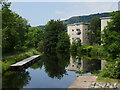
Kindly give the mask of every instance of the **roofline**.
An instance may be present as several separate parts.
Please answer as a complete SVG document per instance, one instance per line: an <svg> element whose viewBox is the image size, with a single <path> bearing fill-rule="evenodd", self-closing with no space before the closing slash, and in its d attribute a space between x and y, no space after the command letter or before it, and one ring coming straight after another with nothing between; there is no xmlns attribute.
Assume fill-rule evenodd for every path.
<svg viewBox="0 0 120 90"><path fill-rule="evenodd" d="M89 23L76 23L72 24L68 24L68 26L77 25L77 24L84 25L89 25Z"/></svg>
<svg viewBox="0 0 120 90"><path fill-rule="evenodd" d="M111 19L111 17L101 17L100 19L102 20L103 19Z"/></svg>

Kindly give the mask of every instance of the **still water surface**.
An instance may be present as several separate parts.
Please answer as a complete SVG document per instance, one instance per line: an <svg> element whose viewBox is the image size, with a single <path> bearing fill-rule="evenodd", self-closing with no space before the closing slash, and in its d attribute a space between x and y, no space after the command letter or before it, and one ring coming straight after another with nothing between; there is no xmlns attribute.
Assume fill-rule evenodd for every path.
<svg viewBox="0 0 120 90"><path fill-rule="evenodd" d="M68 88L74 81L77 77L78 76L80 75L80 71L85 72L85 73L81 75L89 75L93 72L101 69L101 61L99 60L89 60L83 57L77 56L72 56L68 53L63 53L53 52L55 53L50 53L43 55L41 59L37 62L31 66L27 69L23 71L7 71L7 72L3 74L2 81L3 88ZM79 73L77 73L78 71Z"/></svg>

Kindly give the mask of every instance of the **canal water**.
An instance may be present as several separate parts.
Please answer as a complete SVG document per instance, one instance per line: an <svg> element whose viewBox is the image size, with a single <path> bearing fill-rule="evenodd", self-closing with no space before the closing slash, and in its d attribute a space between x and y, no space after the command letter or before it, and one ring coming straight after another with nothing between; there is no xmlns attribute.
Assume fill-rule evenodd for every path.
<svg viewBox="0 0 120 90"><path fill-rule="evenodd" d="M7 71L7 72L3 74L2 79L2 87L5 88L68 88L74 81L79 75L90 75L92 73L101 69L101 61L99 60L90 60L84 57L77 56L73 56L68 53L63 53L55 52L53 53L48 53L42 56L40 60L39 61L35 63L27 69L26 69L22 71Z"/></svg>

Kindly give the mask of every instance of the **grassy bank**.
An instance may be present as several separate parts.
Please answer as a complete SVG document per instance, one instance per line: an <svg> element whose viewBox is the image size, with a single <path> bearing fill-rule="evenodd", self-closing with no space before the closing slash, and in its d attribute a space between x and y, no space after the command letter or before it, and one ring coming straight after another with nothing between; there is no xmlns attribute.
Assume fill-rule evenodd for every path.
<svg viewBox="0 0 120 90"><path fill-rule="evenodd" d="M31 56L35 55L39 55L42 54L38 52L38 51L34 49L31 49L27 50L27 51L22 53L18 55L16 55L12 57L8 58L4 60L2 60L2 72L3 72L7 71L10 67L10 65L22 60Z"/></svg>
<svg viewBox="0 0 120 90"><path fill-rule="evenodd" d="M99 74L101 73L97 73L92 75L93 76L98 76L96 83L97 82L101 82L112 83L116 83L114 82L118 83L119 82L120 84L120 79L115 79L107 77L104 77Z"/></svg>

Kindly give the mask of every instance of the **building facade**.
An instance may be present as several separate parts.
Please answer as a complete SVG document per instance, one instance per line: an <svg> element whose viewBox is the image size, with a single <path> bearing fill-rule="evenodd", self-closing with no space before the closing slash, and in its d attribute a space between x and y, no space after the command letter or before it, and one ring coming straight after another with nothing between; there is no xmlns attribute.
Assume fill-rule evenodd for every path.
<svg viewBox="0 0 120 90"><path fill-rule="evenodd" d="M120 0L118 3L118 11L120 11Z"/></svg>
<svg viewBox="0 0 120 90"><path fill-rule="evenodd" d="M88 25L90 24L82 23L76 23L74 24L68 24L67 27L67 32L70 38L70 42L72 45L73 40L79 41L80 39L81 41L81 43L88 45L89 45L89 41L88 32Z"/></svg>
<svg viewBox="0 0 120 90"><path fill-rule="evenodd" d="M101 30L102 32L107 25L107 21L108 22L111 20L110 17L105 17L101 18Z"/></svg>

